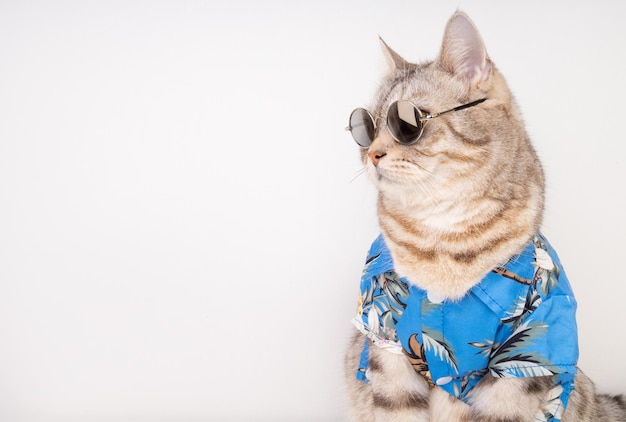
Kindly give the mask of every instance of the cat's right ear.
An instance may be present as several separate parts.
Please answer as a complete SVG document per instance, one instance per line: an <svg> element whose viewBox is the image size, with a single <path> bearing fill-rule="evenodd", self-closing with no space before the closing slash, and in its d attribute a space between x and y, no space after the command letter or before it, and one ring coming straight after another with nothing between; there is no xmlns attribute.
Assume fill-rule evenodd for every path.
<svg viewBox="0 0 626 422"><path fill-rule="evenodd" d="M387 45L383 39L379 35L380 44L387 61L389 70L392 71L399 69L404 69L408 67L408 62L405 60L398 54Z"/></svg>

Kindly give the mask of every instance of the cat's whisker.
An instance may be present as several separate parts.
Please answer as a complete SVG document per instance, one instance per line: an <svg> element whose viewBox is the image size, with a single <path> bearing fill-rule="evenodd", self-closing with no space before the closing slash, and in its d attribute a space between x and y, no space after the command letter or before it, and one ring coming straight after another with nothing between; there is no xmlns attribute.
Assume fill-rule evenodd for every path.
<svg viewBox="0 0 626 422"><path fill-rule="evenodd" d="M420 172L422 172L431 175L434 173L433 171L428 169L419 163L414 161L411 161L410 164L418 168Z"/></svg>
<svg viewBox="0 0 626 422"><path fill-rule="evenodd" d="M358 170L356 175L351 179L349 183L351 184L352 183L359 177L365 173L365 167L362 167L362 168Z"/></svg>

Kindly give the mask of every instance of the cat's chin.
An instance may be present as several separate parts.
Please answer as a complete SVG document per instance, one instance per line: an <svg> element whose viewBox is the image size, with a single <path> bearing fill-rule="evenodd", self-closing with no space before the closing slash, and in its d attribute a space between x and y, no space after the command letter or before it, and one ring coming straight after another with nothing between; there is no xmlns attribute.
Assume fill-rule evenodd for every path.
<svg viewBox="0 0 626 422"><path fill-rule="evenodd" d="M405 184L400 183L383 179L379 183L374 183L379 193L379 199L383 201L389 209L394 209L397 214L410 215L417 217L432 214L432 206L433 202L432 198L425 197L423 193L418 190L408 188Z"/></svg>
<svg viewBox="0 0 626 422"><path fill-rule="evenodd" d="M424 199L414 191L408 189L403 185L399 183L383 179L375 185L379 193L379 194L387 205L402 211L402 213L406 213L411 214L415 208L421 208L420 205L424 203Z"/></svg>
<svg viewBox="0 0 626 422"><path fill-rule="evenodd" d="M395 174L371 167L367 173L370 182L375 186L378 191L386 200L396 204L400 208L407 210L423 202L424 198L419 195L420 191L409 187L406 178L397 177Z"/></svg>

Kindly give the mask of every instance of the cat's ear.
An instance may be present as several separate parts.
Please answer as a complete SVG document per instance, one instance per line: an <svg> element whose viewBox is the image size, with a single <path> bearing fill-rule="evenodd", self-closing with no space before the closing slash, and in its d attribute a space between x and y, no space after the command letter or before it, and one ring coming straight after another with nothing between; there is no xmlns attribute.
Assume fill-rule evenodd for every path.
<svg viewBox="0 0 626 422"><path fill-rule="evenodd" d="M381 37L379 37L380 44L387 61L389 69L392 71L398 69L403 69L408 67L408 62L402 58L402 57L389 47Z"/></svg>
<svg viewBox="0 0 626 422"><path fill-rule="evenodd" d="M489 78L492 69L492 65L487 53L484 43L477 29L474 24L467 15L461 12L456 12L448 21L445 31L440 54L438 61L441 67L463 79L469 84L474 87L478 86Z"/></svg>

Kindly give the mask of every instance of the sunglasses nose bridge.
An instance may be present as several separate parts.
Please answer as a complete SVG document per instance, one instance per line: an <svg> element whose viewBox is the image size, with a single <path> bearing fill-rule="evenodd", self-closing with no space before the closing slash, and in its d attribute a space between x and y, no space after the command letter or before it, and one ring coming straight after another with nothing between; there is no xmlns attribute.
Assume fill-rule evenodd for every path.
<svg viewBox="0 0 626 422"><path fill-rule="evenodd" d="M372 145L376 143L380 143L380 138L386 133L390 135L392 134L388 131L388 126L385 118L381 116L376 117L372 117L372 121L374 126L374 135L372 140L371 138L371 143L368 148L372 148Z"/></svg>
<svg viewBox="0 0 626 422"><path fill-rule="evenodd" d="M374 138L372 141L377 137L382 127L386 125L382 117L375 117L370 115L371 122L373 126L374 132L373 134Z"/></svg>

